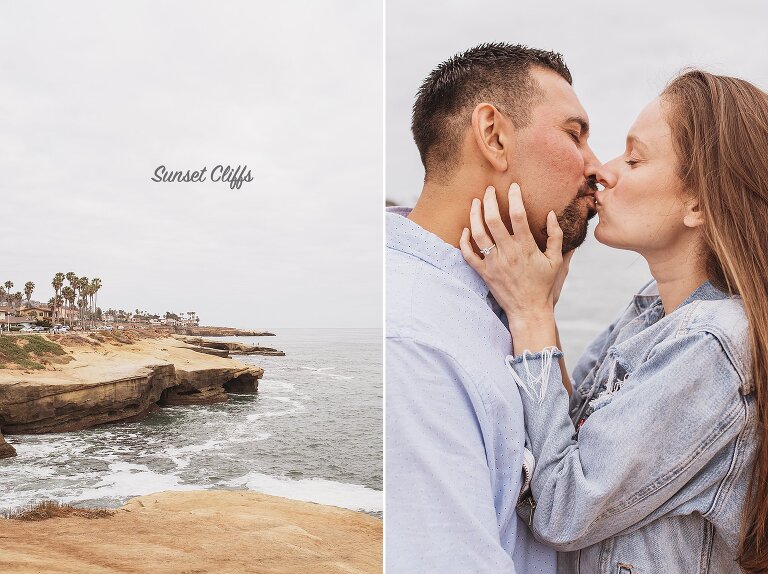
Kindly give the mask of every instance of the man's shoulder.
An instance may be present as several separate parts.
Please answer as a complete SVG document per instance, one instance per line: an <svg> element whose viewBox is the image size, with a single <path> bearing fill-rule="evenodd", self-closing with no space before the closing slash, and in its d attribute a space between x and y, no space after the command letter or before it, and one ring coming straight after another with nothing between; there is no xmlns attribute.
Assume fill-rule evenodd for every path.
<svg viewBox="0 0 768 574"><path fill-rule="evenodd" d="M386 296L387 336L412 338L440 347L445 341L480 335L487 330L495 330L503 326L486 301L464 282L442 269L411 255L393 250L387 250L387 283Z"/></svg>

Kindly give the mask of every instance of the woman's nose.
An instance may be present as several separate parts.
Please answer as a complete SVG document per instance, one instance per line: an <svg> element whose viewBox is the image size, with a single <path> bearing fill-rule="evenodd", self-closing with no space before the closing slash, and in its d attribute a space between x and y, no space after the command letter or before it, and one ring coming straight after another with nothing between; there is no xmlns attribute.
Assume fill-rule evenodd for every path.
<svg viewBox="0 0 768 574"><path fill-rule="evenodd" d="M605 188L612 188L616 185L618 177L617 173L612 165L615 162L611 161L599 167L595 175L597 182Z"/></svg>

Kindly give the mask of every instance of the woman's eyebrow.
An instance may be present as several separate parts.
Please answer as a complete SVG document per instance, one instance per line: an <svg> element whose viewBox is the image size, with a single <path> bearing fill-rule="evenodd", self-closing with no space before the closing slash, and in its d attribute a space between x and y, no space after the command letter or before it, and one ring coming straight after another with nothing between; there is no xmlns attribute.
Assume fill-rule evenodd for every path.
<svg viewBox="0 0 768 574"><path fill-rule="evenodd" d="M647 145L643 141L633 134L629 134L627 137L627 145L630 146L630 145L647 149Z"/></svg>

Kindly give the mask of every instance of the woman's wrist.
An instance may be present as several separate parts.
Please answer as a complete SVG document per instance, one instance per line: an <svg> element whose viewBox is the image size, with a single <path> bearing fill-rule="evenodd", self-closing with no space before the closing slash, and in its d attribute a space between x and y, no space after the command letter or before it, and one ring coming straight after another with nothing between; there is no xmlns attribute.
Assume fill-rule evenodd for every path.
<svg viewBox="0 0 768 574"><path fill-rule="evenodd" d="M523 314L518 314L513 317L508 317L510 332L512 336L514 354L519 355L526 350L535 353L549 347L557 347L557 331L553 309L543 310L531 310Z"/></svg>

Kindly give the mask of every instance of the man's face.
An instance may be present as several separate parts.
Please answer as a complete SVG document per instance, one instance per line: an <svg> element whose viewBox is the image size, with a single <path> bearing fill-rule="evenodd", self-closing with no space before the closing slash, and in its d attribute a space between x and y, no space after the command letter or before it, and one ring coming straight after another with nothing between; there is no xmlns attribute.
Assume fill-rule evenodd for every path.
<svg viewBox="0 0 768 574"><path fill-rule="evenodd" d="M525 128L515 131L515 141L510 152L510 183L516 182L520 184L531 230L542 250L546 244L546 214L554 209L564 234L562 252L568 252L582 243L586 237L589 219L595 214L594 193L595 189L594 176L600 164L587 143L589 125L587 115L570 84L553 71L537 68L531 71L531 75L539 84L544 94L542 99L534 104L530 114L530 122ZM506 198L498 198L506 204Z"/></svg>

